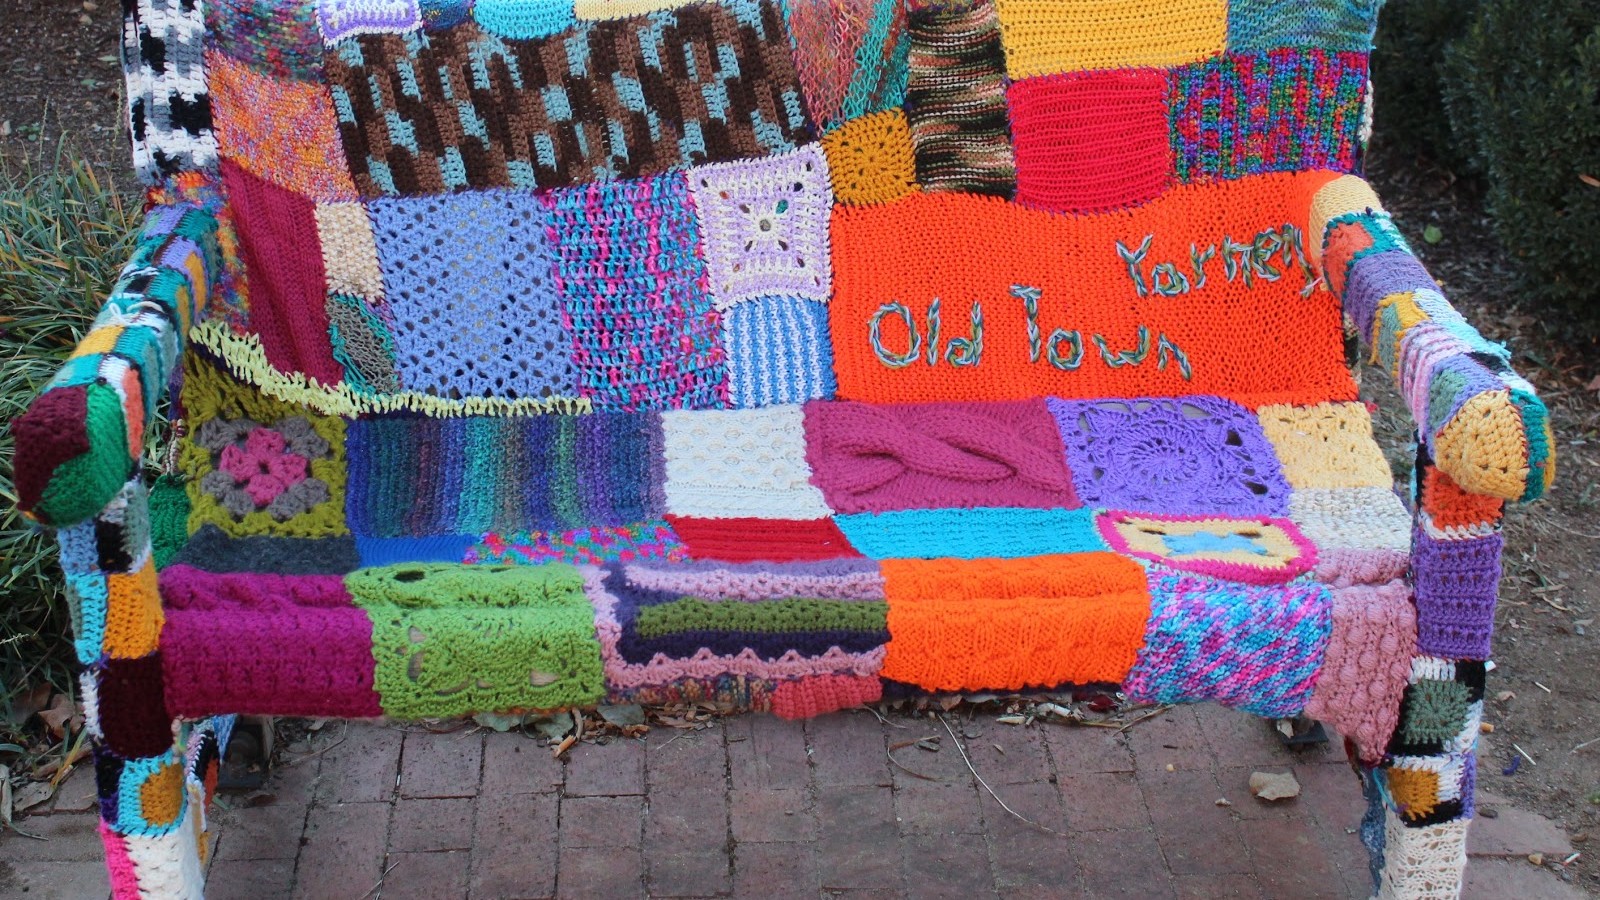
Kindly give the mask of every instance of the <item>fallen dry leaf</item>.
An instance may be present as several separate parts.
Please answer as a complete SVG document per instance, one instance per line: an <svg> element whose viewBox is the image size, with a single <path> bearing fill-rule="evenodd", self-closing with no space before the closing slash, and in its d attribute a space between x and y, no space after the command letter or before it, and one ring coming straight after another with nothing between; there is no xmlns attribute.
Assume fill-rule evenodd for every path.
<svg viewBox="0 0 1600 900"><path fill-rule="evenodd" d="M66 694L56 694L49 707L41 710L37 713L55 739L60 739L75 716L75 707Z"/></svg>
<svg viewBox="0 0 1600 900"><path fill-rule="evenodd" d="M1581 182L1591 187L1600 188L1600 179L1586 173L1581 173L1578 177Z"/></svg>
<svg viewBox="0 0 1600 900"><path fill-rule="evenodd" d="M1249 780L1249 787L1253 795L1262 800L1270 802L1297 797L1302 792L1298 782L1291 773L1253 772Z"/></svg>
<svg viewBox="0 0 1600 900"><path fill-rule="evenodd" d="M54 789L49 782L31 782L14 792L13 799L13 809L18 812L24 812L47 801L54 794Z"/></svg>

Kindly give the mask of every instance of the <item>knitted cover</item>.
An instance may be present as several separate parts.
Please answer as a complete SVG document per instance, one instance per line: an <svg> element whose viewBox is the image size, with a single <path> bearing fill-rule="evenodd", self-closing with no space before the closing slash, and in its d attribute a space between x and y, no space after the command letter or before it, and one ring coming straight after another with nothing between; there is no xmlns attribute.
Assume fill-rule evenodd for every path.
<svg viewBox="0 0 1600 900"><path fill-rule="evenodd" d="M1458 886L1499 564L1502 503L1537 498L1554 475L1548 417L1532 389L1445 301L1360 176L1376 1L1321 0L124 0L129 123L150 209L133 258L78 351L13 429L19 506L58 531L100 780L107 857L117 897L198 895L208 779L234 714L410 717L692 700L803 717L895 695L1115 684L1141 702L1217 701L1268 716L1320 716L1353 741L1374 806L1363 829L1389 897L1452 896ZM1419 433L1415 514L1397 493L1344 359L1344 320L1397 381ZM185 424L174 470L156 482L137 469L146 430L171 383Z"/></svg>

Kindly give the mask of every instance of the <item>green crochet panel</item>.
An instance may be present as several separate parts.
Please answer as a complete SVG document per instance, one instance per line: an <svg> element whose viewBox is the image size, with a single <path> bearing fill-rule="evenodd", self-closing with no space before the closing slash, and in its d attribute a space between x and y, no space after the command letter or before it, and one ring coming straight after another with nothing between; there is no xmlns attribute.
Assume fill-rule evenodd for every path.
<svg viewBox="0 0 1600 900"><path fill-rule="evenodd" d="M650 638L676 633L702 631L774 633L830 631L881 631L887 629L887 603L796 599L757 603L734 601L713 602L691 597L667 603L645 607L639 611L634 628L641 637Z"/></svg>
<svg viewBox="0 0 1600 900"><path fill-rule="evenodd" d="M170 475L164 475L157 478L149 493L149 518L154 562L158 569L165 568L188 541L187 521L190 513L190 505L186 489L181 479Z"/></svg>
<svg viewBox="0 0 1600 900"><path fill-rule="evenodd" d="M484 712L592 706L604 696L603 670L591 607L577 569L561 563L535 567L438 564L407 564L359 570L345 577L352 599L372 618L376 685L385 714L399 718L444 717Z"/></svg>
<svg viewBox="0 0 1600 900"><path fill-rule="evenodd" d="M1470 698L1469 687L1456 681L1422 680L1410 686L1406 696L1405 713L1401 724L1402 738L1409 743L1447 742L1457 737L1466 725Z"/></svg>

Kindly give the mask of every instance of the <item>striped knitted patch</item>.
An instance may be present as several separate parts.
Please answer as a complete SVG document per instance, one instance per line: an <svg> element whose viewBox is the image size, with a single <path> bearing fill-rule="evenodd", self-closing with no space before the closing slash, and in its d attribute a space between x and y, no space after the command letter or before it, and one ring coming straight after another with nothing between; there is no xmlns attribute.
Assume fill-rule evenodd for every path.
<svg viewBox="0 0 1600 900"><path fill-rule="evenodd" d="M1004 66L998 20L992 4L953 3L913 10L909 20L910 46L907 106L916 158L917 181L929 190L960 191L1010 197L1015 189L1015 169L1010 143L1006 104Z"/></svg>
<svg viewBox="0 0 1600 900"><path fill-rule="evenodd" d="M724 318L724 341L728 354L732 405L743 408L799 403L812 399L831 399L835 390L831 345L828 338L827 307L822 303L791 297L766 297L736 305Z"/></svg>

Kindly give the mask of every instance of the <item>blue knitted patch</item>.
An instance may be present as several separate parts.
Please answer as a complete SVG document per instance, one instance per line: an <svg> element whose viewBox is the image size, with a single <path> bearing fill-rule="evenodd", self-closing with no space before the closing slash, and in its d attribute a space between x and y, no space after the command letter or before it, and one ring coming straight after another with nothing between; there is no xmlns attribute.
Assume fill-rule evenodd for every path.
<svg viewBox="0 0 1600 900"><path fill-rule="evenodd" d="M836 523L855 549L871 559L1011 558L1108 550L1094 524L1092 509L948 508L908 510L835 516Z"/></svg>
<svg viewBox="0 0 1600 900"><path fill-rule="evenodd" d="M835 389L826 305L793 297L766 297L736 305L726 314L724 326L729 365L732 405L743 408L799 403L814 399L831 399Z"/></svg>

